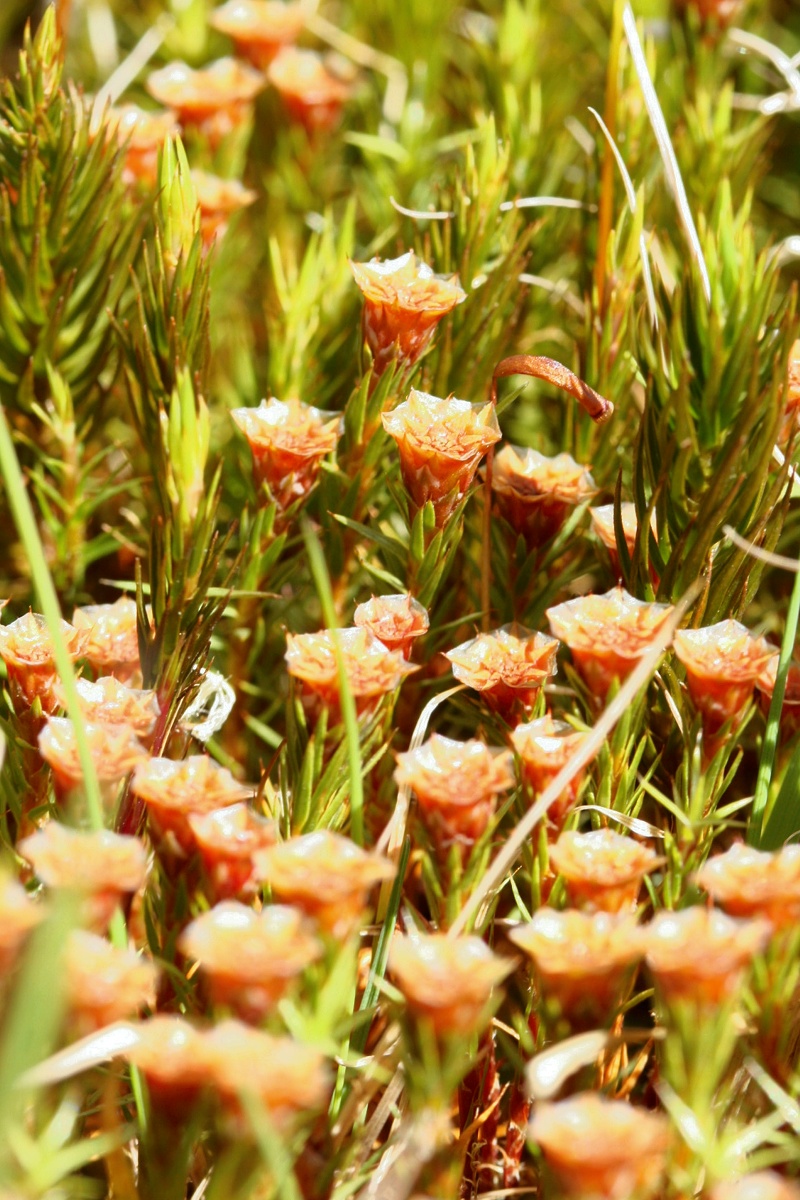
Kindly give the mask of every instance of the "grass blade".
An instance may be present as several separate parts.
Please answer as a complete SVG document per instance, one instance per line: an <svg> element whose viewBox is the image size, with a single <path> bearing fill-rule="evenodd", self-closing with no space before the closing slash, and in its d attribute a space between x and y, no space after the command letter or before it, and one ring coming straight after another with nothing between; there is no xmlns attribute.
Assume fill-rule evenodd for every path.
<svg viewBox="0 0 800 1200"><path fill-rule="evenodd" d="M104 828L104 817L100 789L85 730L73 666L60 628L61 610L16 452L4 408L0 405L0 466L8 500L17 529L26 553L33 582L52 641L55 662L63 685L68 714L74 725L77 749L83 777L83 783L88 817L94 829Z"/></svg>
<svg viewBox="0 0 800 1200"><path fill-rule="evenodd" d="M769 791L773 773L787 676L794 648L800 614L800 572L795 577L787 613L774 689L770 706L760 760L749 832L749 843L766 848L774 848L800 829L800 790L795 768L800 762L796 752L766 826L765 820Z"/></svg>

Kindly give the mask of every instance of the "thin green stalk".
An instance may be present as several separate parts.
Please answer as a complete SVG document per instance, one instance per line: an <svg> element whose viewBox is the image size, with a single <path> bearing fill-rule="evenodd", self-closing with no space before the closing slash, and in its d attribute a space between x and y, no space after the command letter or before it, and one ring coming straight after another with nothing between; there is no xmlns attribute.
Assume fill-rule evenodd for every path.
<svg viewBox="0 0 800 1200"><path fill-rule="evenodd" d="M79 759L82 770L87 811L92 827L99 830L104 828L104 815L99 785L84 727L75 674L60 625L61 611L34 515L5 413L4 407L0 404L0 467L13 517L27 556L33 582L52 641L54 658L63 685L68 715L73 723Z"/></svg>
<svg viewBox="0 0 800 1200"><path fill-rule="evenodd" d="M355 702L347 679L344 661L335 633L333 639L336 653L341 707L347 745L350 782L350 831L353 841L362 846L364 838L363 817L363 786L358 722ZM303 519L302 530L312 575L319 597L326 626L331 631L336 631L337 625L333 596L328 572L323 552L318 538L308 521Z"/></svg>
<svg viewBox="0 0 800 1200"><path fill-rule="evenodd" d="M261 1157L270 1175L273 1188L270 1192L280 1200L301 1200L301 1194L294 1170L293 1162L294 1158L285 1141L278 1133L271 1122L264 1106L253 1094L243 1090L240 1096L240 1102L252 1128Z"/></svg>
<svg viewBox="0 0 800 1200"><path fill-rule="evenodd" d="M47 918L38 929L22 962L16 986L4 1013L3 1039L0 1043L0 1140L4 1137L8 1121L21 1119L26 1105L25 1091L19 1087L19 1080L28 1069L37 1065L50 1053L57 1042L65 1005L64 990L53 986L53 966L70 931L75 925L76 914L74 903L61 893Z"/></svg>
<svg viewBox="0 0 800 1200"><path fill-rule="evenodd" d="M748 840L751 845L759 845L764 832L767 803L774 767L786 681L795 643L800 613L800 570L795 577L787 613L785 628L781 646L775 684L770 706L762 748L750 822L748 830Z"/></svg>
<svg viewBox="0 0 800 1200"><path fill-rule="evenodd" d="M369 977L359 1005L359 1012L365 1012L378 1002L380 995L380 983L386 972L389 948L395 929L401 901L403 887L411 846L411 838L406 835L398 862L397 873L393 881L387 909L383 917L380 931L374 943ZM371 1026L365 1023L351 1036L351 1049L360 1054L364 1052Z"/></svg>

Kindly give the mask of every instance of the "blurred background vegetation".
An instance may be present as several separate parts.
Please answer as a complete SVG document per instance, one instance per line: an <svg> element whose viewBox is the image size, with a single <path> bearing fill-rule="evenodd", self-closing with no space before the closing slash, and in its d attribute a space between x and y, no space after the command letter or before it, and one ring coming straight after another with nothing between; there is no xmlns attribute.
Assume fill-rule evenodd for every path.
<svg viewBox="0 0 800 1200"><path fill-rule="evenodd" d="M340 125L320 136L289 120L272 88L259 94L253 115L218 146L187 128L184 144L190 165L243 181L257 196L206 258L184 206L191 192L179 150L163 155L161 188L132 200L122 185L120 156L87 134L75 90L30 105L48 171L42 191L25 187L23 141L4 135L2 173L9 202L0 225L0 266L26 321L0 320L1 390L61 606L114 600L121 588L148 587L156 626L143 640L144 684L155 687L167 716L157 749L184 754L190 739L174 731L211 665L232 681L238 707L209 747L215 757L260 787L294 834L324 824L352 832L346 737L322 726L316 749L285 675L286 634L329 624L299 525L281 521L252 478L251 456L229 413L273 394L345 413L345 435L304 508L323 544L334 618L345 626L370 591L417 589L431 611L431 631L397 707L361 724L361 764L373 804L367 835L377 833L396 800L388 749L404 747L443 671L440 652L470 636L481 616L483 570L479 503L471 500L438 544L409 514L393 447L375 418L413 384L437 394L484 400L497 362L512 353L548 355L568 365L616 405L612 424L597 428L552 387L539 381L503 380L499 420L509 440L551 454L566 450L592 469L601 502L635 502L640 533L616 566L589 530L584 508L542 553L527 548L499 518L492 523L491 624L518 619L542 629L545 609L575 590L606 590L621 577L638 599L676 601L699 576L706 583L690 618L699 625L733 615L780 642L791 583L724 540L725 523L768 549L799 556L800 522L772 452L781 422L800 258L800 105L765 114L758 104L788 86L768 55L800 53L800 9L786 0L743 3L736 34L702 28L692 5L682 16L665 0L636 3L645 50L699 235L700 256L691 254L622 30L620 0L355 1L319 5L302 43L334 52L355 85ZM689 894L689 876L752 793L764 725L744 722L707 778L700 766L697 717L681 685L681 667L666 662L653 703L634 706L591 770L583 797L630 819L643 815L665 833L668 861L660 903L678 904ZM230 51L230 42L209 27L210 0L64 0L57 8L65 41L64 78L92 97L145 45L147 60L118 97L148 106L147 73L177 57L198 66ZM439 272L456 272L468 294L413 372L388 372L373 394L361 333L361 299L346 261L392 256L412 247ZM0 597L11 597L7 620L34 602L30 559L9 520L0 527ZM26 21L41 18L42 6L3 0L0 15L2 68L14 76ZM461 697L440 722L449 733L506 736L493 717ZM4 818L18 817L26 761L12 720L3 786ZM176 974L172 916L165 901L150 942ZM541 878L533 845L527 845L518 889L537 902ZM597 706L568 673L570 716L591 724ZM632 204L592 108L604 116L632 182ZM51 225L47 242L35 240L41 195ZM139 829L143 817L122 805L118 828ZM511 825L530 797L519 791L503 819ZM342 1017L356 992L349 975L335 1012ZM697 257L704 259L713 304L707 305ZM46 779L41 804L57 812ZM64 148L59 121L76 134Z"/></svg>

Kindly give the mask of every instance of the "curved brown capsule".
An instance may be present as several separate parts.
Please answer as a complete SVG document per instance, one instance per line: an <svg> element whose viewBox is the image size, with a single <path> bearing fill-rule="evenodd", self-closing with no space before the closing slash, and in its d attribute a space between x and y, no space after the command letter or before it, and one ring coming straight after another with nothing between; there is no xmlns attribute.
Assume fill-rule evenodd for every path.
<svg viewBox="0 0 800 1200"><path fill-rule="evenodd" d="M596 423L603 423L610 418L614 410L613 404L596 392L568 368L557 361L543 356L515 355L504 359L496 366L492 379L491 401L496 404L497 379L517 375L524 375L541 379L551 383L565 391L575 398Z"/></svg>

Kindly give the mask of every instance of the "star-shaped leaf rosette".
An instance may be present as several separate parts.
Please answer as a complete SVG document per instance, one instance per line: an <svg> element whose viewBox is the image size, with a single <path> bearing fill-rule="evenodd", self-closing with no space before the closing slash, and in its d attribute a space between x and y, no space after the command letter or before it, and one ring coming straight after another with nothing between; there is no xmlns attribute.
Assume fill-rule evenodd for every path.
<svg viewBox="0 0 800 1200"><path fill-rule="evenodd" d="M330 129L338 123L344 104L351 94L352 88L350 81L335 73L321 55L314 51L291 46L283 48L270 63L266 72L268 81L277 92L289 119L303 126L309 135L318 134Z"/></svg>
<svg viewBox="0 0 800 1200"><path fill-rule="evenodd" d="M385 430L397 443L403 480L415 511L423 509L429 501L433 506L436 528L442 528L472 483L481 459L501 437L493 403L473 403L450 396L444 399L412 389L407 400L382 417Z"/></svg>
<svg viewBox="0 0 800 1200"><path fill-rule="evenodd" d="M612 569L619 580L623 575L615 518L615 505L612 503L589 508L592 529L608 552ZM622 502L619 506L619 518L622 536L629 559L634 557L639 528L636 506L633 502ZM651 560L649 574L654 587L658 587L659 577ZM656 515L653 511L650 523L650 531L655 538L656 532Z"/></svg>
<svg viewBox="0 0 800 1200"><path fill-rule="evenodd" d="M160 709L155 691L129 687L111 675L101 675L94 681L81 677L75 682L81 711L86 722L96 725L125 726L145 746L149 746L160 713ZM63 685L59 680L54 689L54 694L59 706L66 709L67 703Z"/></svg>
<svg viewBox="0 0 800 1200"><path fill-rule="evenodd" d="M354 627L335 631L323 630L318 633L287 635L286 663L289 674L297 681L306 711L312 718L317 716L322 705L327 707L335 720L339 717L341 710L339 683L339 655L342 660L347 681L359 715L365 715L374 710L381 698L399 688L404 678L418 669L407 662L401 650L391 650L367 628Z"/></svg>
<svg viewBox="0 0 800 1200"><path fill-rule="evenodd" d="M557 638L529 630L520 625L509 624L495 631L480 634L445 654L452 665L453 675L466 686L479 692L484 702L511 724L517 718L531 715L541 694L545 682L557 673L556 657L559 645Z"/></svg>
<svg viewBox="0 0 800 1200"><path fill-rule="evenodd" d="M406 658L410 658L414 642L426 634L430 624L428 611L408 593L374 596L368 601L359 605L354 611L354 622L357 627L366 628L390 650L400 650Z"/></svg>
<svg viewBox="0 0 800 1200"><path fill-rule="evenodd" d="M264 76L249 65L230 57L219 59L201 68L193 69L184 62L174 61L152 73L147 80L148 91L158 101L176 113L182 126L195 127L207 138L211 146L216 147L230 134L238 129L250 119L255 98L264 86Z"/></svg>
<svg viewBox="0 0 800 1200"><path fill-rule="evenodd" d="M563 832L549 850L550 863L565 882L568 900L571 905L586 911L625 912L635 911L644 877L662 862L651 848L642 845L631 837L624 837L610 829L606 828L582 833L574 831Z"/></svg>
<svg viewBox="0 0 800 1200"><path fill-rule="evenodd" d="M39 614L30 612L7 625L0 627L0 655L5 663L11 695L15 705L22 712L37 703L39 712L54 713L58 707L55 689L58 680L52 639L44 617ZM75 661L86 651L87 634L62 620L61 632L71 659Z"/></svg>
<svg viewBox="0 0 800 1200"><path fill-rule="evenodd" d="M366 263L350 262L353 275L364 296L363 325L364 339L372 354L374 375L382 374L389 362L395 359L409 367L414 365L429 345L439 322L467 297L455 276L439 276L411 250L395 259L380 260L376 258Z"/></svg>
<svg viewBox="0 0 800 1200"><path fill-rule="evenodd" d="M446 934L425 935L416 933L394 935L389 956L390 971L401 990L409 1011L417 1021L427 1022L437 1037L464 1037L477 1032L487 1024L491 1012L494 988L512 971L513 960L500 958L478 937L449 938Z"/></svg>
<svg viewBox="0 0 800 1200"><path fill-rule="evenodd" d="M510 932L510 939L531 961L536 986L536 1001L540 1017L554 1030L563 1025L571 1031L594 1028L603 1023L609 1024L630 991L633 977L643 953L635 916L629 913L587 912L571 909L560 911L547 907L537 909L530 923L517 926Z"/></svg>
<svg viewBox="0 0 800 1200"><path fill-rule="evenodd" d="M405 1004L401 1020L409 1089L417 1104L430 1104L431 1115L445 1105L445 1099L464 1076L470 1064L471 1049L479 1036L482 1049L488 1045L487 1024L503 996L499 984L514 970L514 960L495 954L482 939L476 936L451 937L442 932L426 934L410 928L406 934L395 933L389 949L389 973ZM443 1194L453 1194L449 1187ZM433 1061L438 1067L431 1071Z"/></svg>
<svg viewBox="0 0 800 1200"><path fill-rule="evenodd" d="M619 1200L634 1196L641 1200L650 1200L658 1194L666 1166L667 1154L671 1139L669 1124L663 1115L647 1112L620 1101L614 1101L589 1091L559 1102L538 1105L529 1127L530 1142L539 1146L548 1169L558 1186L558 1194L569 1200Z"/></svg>
<svg viewBox="0 0 800 1200"><path fill-rule="evenodd" d="M257 486L266 485L269 494L282 513L307 497L318 476L322 460L335 449L341 432L341 419L338 413L325 412L296 399L281 401L273 397L262 401L258 408L240 408L232 411L233 420L245 435L253 456L253 469Z"/></svg>
<svg viewBox="0 0 800 1200"><path fill-rule="evenodd" d="M128 724L87 724L83 728L95 770L106 802L110 803L118 786L138 764L147 759L147 751ZM69 718L49 717L38 738L39 753L52 769L56 797L62 802L82 784L84 777L75 728Z"/></svg>
<svg viewBox="0 0 800 1200"><path fill-rule="evenodd" d="M476 738L463 742L435 734L420 746L397 755L395 780L399 785L411 788L417 798L423 820L439 850L446 853L454 843L468 851L488 828L494 812L497 796L511 789L516 783L510 751L488 746Z"/></svg>
<svg viewBox="0 0 800 1200"><path fill-rule="evenodd" d="M113 603L82 606L74 611L72 622L75 629L83 631L85 643L82 653L97 676L109 675L134 688L141 681L141 672L137 620L137 608L134 599L121 597Z"/></svg>
<svg viewBox="0 0 800 1200"><path fill-rule="evenodd" d="M200 228L204 246L209 249L215 240L219 240L224 236L230 220L235 214L253 203L256 198L256 192L247 188L238 180L224 179L205 171L194 169L191 173L200 212Z"/></svg>
<svg viewBox="0 0 800 1200"><path fill-rule="evenodd" d="M298 908L280 904L268 904L259 912L236 901L226 901L203 913L188 925L181 936L180 949L189 959L198 963L210 1000L214 1005L229 1008L241 1019L254 1024L261 1023L305 968L321 955L321 947L313 928Z"/></svg>
<svg viewBox="0 0 800 1200"><path fill-rule="evenodd" d="M672 608L668 605L643 602L630 595L624 588L618 587L602 595L591 594L567 601L546 611L553 634L569 647L575 667L595 699L600 702L604 701L612 684L626 679L671 614Z"/></svg>
<svg viewBox="0 0 800 1200"><path fill-rule="evenodd" d="M397 866L378 853L365 851L349 839L324 829L319 829L311 833L292 838L261 851L256 857L256 868L259 878L271 888L273 896L281 902L293 906L317 923L318 928L336 941L344 941L357 931L364 917L370 893L377 885L393 878Z"/></svg>
<svg viewBox="0 0 800 1200"><path fill-rule="evenodd" d="M109 111L105 131L107 137L115 137L123 148L125 164L123 178L128 186L132 188L138 185L150 189L155 188L158 180L158 152L167 137L177 137L180 131L175 111L168 109L153 112L144 110L133 104L127 104Z"/></svg>
<svg viewBox="0 0 800 1200"><path fill-rule="evenodd" d="M207 815L242 802L251 797L255 789L236 780L230 772L205 755L191 755L182 760L171 760L164 757L154 757L140 763L135 770L131 785L131 792L147 809L150 834L162 854L171 857L184 858L194 850L195 841L189 821L190 817Z"/></svg>
<svg viewBox="0 0 800 1200"><path fill-rule="evenodd" d="M213 901L232 899L252 899L258 891L254 860L257 852L273 844L277 839L277 824L260 815L242 801L207 812L189 813L187 822L203 865L205 889Z"/></svg>
<svg viewBox="0 0 800 1200"><path fill-rule="evenodd" d="M714 1011L719 1006L738 999L753 961L765 948L772 933L771 922L759 916L742 919L730 917L726 913L695 905L678 912L660 911L642 931L647 966L655 982L657 993L666 1005L687 1004L696 1016L704 1010Z"/></svg>
<svg viewBox="0 0 800 1200"><path fill-rule="evenodd" d="M513 748L520 758L524 777L528 782L535 796L541 794L556 777L569 760L581 747L587 735L575 729L570 724L547 713L543 717L517 725L512 731L510 737ZM576 774L549 810L547 816L548 829L558 831L577 802L585 774L585 768Z"/></svg>
<svg viewBox="0 0 800 1200"><path fill-rule="evenodd" d="M675 654L685 668L687 689L694 705L701 715L704 732L713 740L727 722L733 730L741 722L748 702L752 700L756 683L765 671L778 657L777 649L763 638L755 638L741 622L729 619L711 626L681 630L675 635L674 644Z"/></svg>
<svg viewBox="0 0 800 1200"><path fill-rule="evenodd" d="M735 917L764 917L771 922L775 930L794 928L800 923L800 845L787 845L775 852L768 852L737 842L724 852L710 856L695 875L695 882L728 914Z"/></svg>
<svg viewBox="0 0 800 1200"><path fill-rule="evenodd" d="M215 29L229 37L233 41L237 54L247 59L258 69L265 69L285 46L294 44L302 32L306 17L307 8L304 4L295 2L286 3L281 0L229 0L213 10L209 17L209 24Z"/></svg>
<svg viewBox="0 0 800 1200"><path fill-rule="evenodd" d="M596 496L597 488L590 473L566 452L550 458L534 450L507 444L495 456L491 484L498 510L516 532L524 538L529 550L542 546L558 533L572 510Z"/></svg>
<svg viewBox="0 0 800 1200"><path fill-rule="evenodd" d="M774 852L763 851L737 841L722 853L712 854L695 875L694 881L729 917L770 922L772 937L763 961L750 984L754 1002L748 1006L760 1058L777 1078L786 1083L789 1073L785 1064L794 1057L795 1023L793 1014L797 1001L797 973L798 923L800 919L800 846L791 843Z"/></svg>
<svg viewBox="0 0 800 1200"><path fill-rule="evenodd" d="M140 955L134 948L114 946L100 935L82 930L72 930L62 951L61 965L64 972L69 1025L74 1036L85 1036L126 1018L139 1016L144 1010L155 1008L159 970L148 955Z"/></svg>
<svg viewBox="0 0 800 1200"><path fill-rule="evenodd" d="M125 895L136 892L145 881L147 873L147 849L139 839L105 830L93 831L72 828L51 819L43 828L21 841L18 846L19 854L30 862L37 877L48 890L69 892L79 898L79 914L84 923L97 932L105 932L112 918L115 909Z"/></svg>

